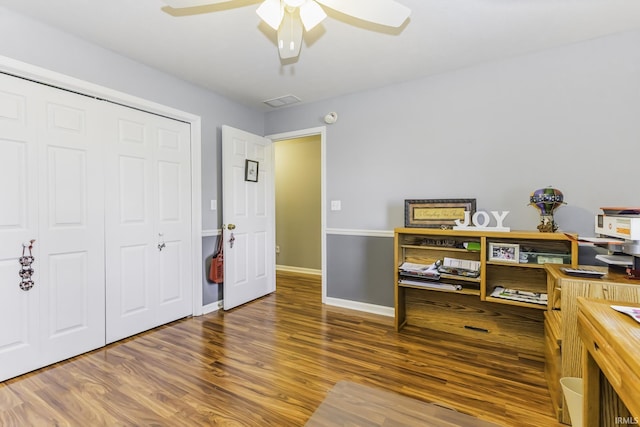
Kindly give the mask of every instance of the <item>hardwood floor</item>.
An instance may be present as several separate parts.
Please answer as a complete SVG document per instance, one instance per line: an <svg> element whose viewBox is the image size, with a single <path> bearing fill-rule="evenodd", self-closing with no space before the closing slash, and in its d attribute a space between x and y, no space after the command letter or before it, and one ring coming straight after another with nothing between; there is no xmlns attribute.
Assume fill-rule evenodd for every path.
<svg viewBox="0 0 640 427"><path fill-rule="evenodd" d="M503 426L563 426L554 419L543 372L543 360L499 345L408 326L400 333L395 332L391 318L322 305L319 279L313 276L279 274L277 292L234 310L181 320L92 352L0 384L0 426L188 426L211 425L238 426L303 426L336 383L342 380L375 387L427 402L434 402Z"/></svg>

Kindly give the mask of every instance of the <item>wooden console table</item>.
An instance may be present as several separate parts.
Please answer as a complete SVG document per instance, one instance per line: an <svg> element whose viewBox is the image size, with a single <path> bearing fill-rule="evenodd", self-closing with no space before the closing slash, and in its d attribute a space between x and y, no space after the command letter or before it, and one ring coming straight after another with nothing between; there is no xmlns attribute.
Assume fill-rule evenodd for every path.
<svg viewBox="0 0 640 427"><path fill-rule="evenodd" d="M543 298L533 302L512 294L547 296L548 280L544 262L550 259L564 261L577 268L578 258L577 238L563 233L541 233L537 231L522 231L502 232L487 230L447 230L420 228L396 228L394 235L394 256L395 324L398 331L408 324L480 339L519 348L541 357L544 350L543 314L549 309ZM462 265L468 262L478 264L478 275L464 275L459 271L450 273L441 272L436 285L428 281L412 280L399 269L404 263L430 265L447 258L453 259ZM500 256L500 249L517 248L518 257L511 255Z"/></svg>
<svg viewBox="0 0 640 427"><path fill-rule="evenodd" d="M583 356L584 404L584 427L600 427L636 424L640 423L640 357L640 324L630 317L611 308L612 302L578 298L578 331L584 345ZM633 306L640 308L640 304L627 303L612 303L615 305Z"/></svg>

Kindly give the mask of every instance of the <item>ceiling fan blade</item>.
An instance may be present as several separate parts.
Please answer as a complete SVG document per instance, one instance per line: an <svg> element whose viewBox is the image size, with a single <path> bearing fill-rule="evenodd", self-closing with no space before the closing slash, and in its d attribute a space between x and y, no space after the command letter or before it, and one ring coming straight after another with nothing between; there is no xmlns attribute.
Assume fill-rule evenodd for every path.
<svg viewBox="0 0 640 427"><path fill-rule="evenodd" d="M411 10L405 6L393 0L315 0L320 4L340 12L363 20L382 25L393 27L400 27L411 14Z"/></svg>
<svg viewBox="0 0 640 427"><path fill-rule="evenodd" d="M281 59L287 59L297 57L300 52L303 35L303 27L300 19L292 13L286 11L277 33L279 54Z"/></svg>
<svg viewBox="0 0 640 427"><path fill-rule="evenodd" d="M216 4L232 2L238 0L161 0L170 7L175 9L195 7Z"/></svg>
<svg viewBox="0 0 640 427"><path fill-rule="evenodd" d="M309 31L317 25L327 17L327 16L323 9L314 1L308 0L299 7L299 11L302 22L306 31Z"/></svg>
<svg viewBox="0 0 640 427"><path fill-rule="evenodd" d="M284 9L281 4L280 0L265 0L258 8L256 11L259 17L266 23L275 30L279 28L282 21L284 13Z"/></svg>

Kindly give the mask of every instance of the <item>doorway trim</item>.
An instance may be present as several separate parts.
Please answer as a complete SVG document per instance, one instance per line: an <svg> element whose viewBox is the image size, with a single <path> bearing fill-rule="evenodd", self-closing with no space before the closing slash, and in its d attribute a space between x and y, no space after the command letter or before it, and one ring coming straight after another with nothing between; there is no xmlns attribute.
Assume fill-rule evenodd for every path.
<svg viewBox="0 0 640 427"><path fill-rule="evenodd" d="M199 116L182 111L160 104L72 77L53 71L0 55L0 72L6 74L40 83L86 96L155 114L190 124L191 148L191 198L192 278L193 283L192 302L192 314L196 316L202 314L202 284L201 280L203 268L202 249L202 222L201 161L201 120Z"/></svg>
<svg viewBox="0 0 640 427"><path fill-rule="evenodd" d="M326 126L316 127L281 133L269 135L265 136L274 142L291 139L300 138L311 136L319 136L321 147L321 211L321 285L322 303L325 304L327 299L326 268L326 240L327 236L326 229Z"/></svg>

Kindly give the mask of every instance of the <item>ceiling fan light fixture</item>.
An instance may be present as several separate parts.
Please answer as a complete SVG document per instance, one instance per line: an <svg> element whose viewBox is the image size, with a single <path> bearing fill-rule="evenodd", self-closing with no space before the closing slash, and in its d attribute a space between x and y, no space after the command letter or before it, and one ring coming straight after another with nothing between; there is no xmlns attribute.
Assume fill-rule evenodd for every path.
<svg viewBox="0 0 640 427"><path fill-rule="evenodd" d="M297 19L297 16L289 12L285 12L281 25L277 32L277 36L280 59L288 59L296 57L299 55L303 38L303 25L300 19Z"/></svg>
<svg viewBox="0 0 640 427"><path fill-rule="evenodd" d="M283 19L284 14L284 10L281 5L280 0L265 0L258 8L256 12L260 18L272 28L277 31Z"/></svg>
<svg viewBox="0 0 640 427"><path fill-rule="evenodd" d="M297 57L300 53L304 31L310 31L327 17L324 8L329 8L346 15L352 16L358 19L385 26L400 27L405 24L412 11L395 0L263 0L256 12L260 19L272 28L277 31L277 45L281 59L289 59ZM244 0L161 0L172 8L183 8L222 3L244 2Z"/></svg>
<svg viewBox="0 0 640 427"><path fill-rule="evenodd" d="M325 19L327 15L320 5L313 1L305 1L299 8L300 17L303 23L304 27L306 31L310 31L312 29Z"/></svg>

